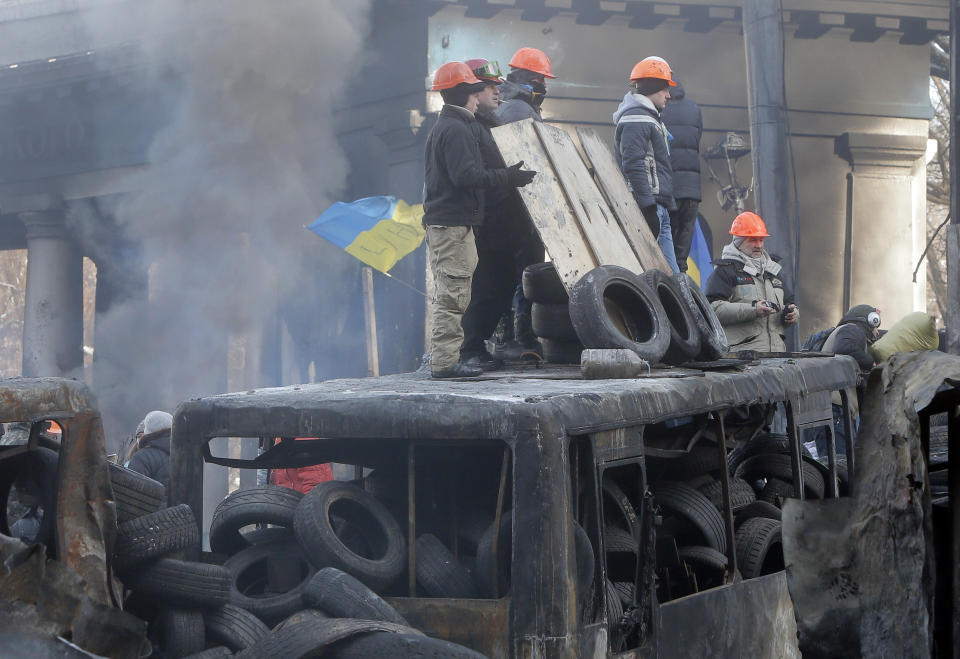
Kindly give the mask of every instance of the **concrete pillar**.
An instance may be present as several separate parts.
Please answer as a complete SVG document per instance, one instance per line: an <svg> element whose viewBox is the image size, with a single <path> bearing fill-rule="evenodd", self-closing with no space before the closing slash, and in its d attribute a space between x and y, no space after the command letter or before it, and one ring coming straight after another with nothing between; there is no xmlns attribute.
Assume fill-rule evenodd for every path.
<svg viewBox="0 0 960 659"><path fill-rule="evenodd" d="M843 308L862 303L874 304L882 310L886 327L916 308L912 273L918 256L916 223L925 224L924 204L917 204L916 185L925 186L924 161L927 140L925 135L921 136L857 133L846 133L841 137L840 151L852 165L848 181L848 204L846 218L846 243L844 269Z"/></svg>
<svg viewBox="0 0 960 659"><path fill-rule="evenodd" d="M22 375L27 377L76 375L82 364L83 319L82 254L65 229L63 210L21 212L19 217L26 227L28 257L23 338Z"/></svg>

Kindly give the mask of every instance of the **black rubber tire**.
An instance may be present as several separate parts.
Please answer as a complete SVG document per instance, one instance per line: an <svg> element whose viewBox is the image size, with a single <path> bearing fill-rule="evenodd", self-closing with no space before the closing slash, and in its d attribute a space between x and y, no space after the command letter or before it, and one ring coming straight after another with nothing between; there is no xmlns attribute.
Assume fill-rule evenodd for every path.
<svg viewBox="0 0 960 659"><path fill-rule="evenodd" d="M653 269L644 272L643 277L657 296L666 313L670 334L669 346L662 359L665 364L681 364L697 358L701 349L700 333L693 317L695 312L688 304L676 280L670 275L659 270Z"/></svg>
<svg viewBox="0 0 960 659"><path fill-rule="evenodd" d="M742 478L729 477L730 493L730 500L732 512L735 513L757 500L756 495L751 485ZM722 481L714 481L699 488L699 491L706 495L715 506L722 512L723 507L722 488Z"/></svg>
<svg viewBox="0 0 960 659"><path fill-rule="evenodd" d="M715 312L703 292L693 279L684 273L678 273L673 276L691 312L691 316L700 336L700 351L697 359L701 361L713 361L721 358L729 351L729 347L725 332Z"/></svg>
<svg viewBox="0 0 960 659"><path fill-rule="evenodd" d="M709 474L703 474L684 480L686 484L698 490L718 480L713 475L708 473Z"/></svg>
<svg viewBox="0 0 960 659"><path fill-rule="evenodd" d="M227 604L219 608L204 612L204 620L208 640L228 647L235 653L251 646L271 633L269 628L254 614L232 604Z"/></svg>
<svg viewBox="0 0 960 659"><path fill-rule="evenodd" d="M409 627L381 621L342 618L316 621L308 621L293 625L272 632L235 656L239 659L293 659L311 657L328 656L324 649L338 642L354 636L380 631L393 633L420 634L415 630Z"/></svg>
<svg viewBox="0 0 960 659"><path fill-rule="evenodd" d="M687 453L678 457L665 460L664 472L671 480L686 480L704 474L718 474L722 465L716 445L705 444L695 446Z"/></svg>
<svg viewBox="0 0 960 659"><path fill-rule="evenodd" d="M483 535L478 546L473 577L482 597L489 598L494 597L494 557L493 544L495 523L491 523ZM499 531L496 554L497 558L497 570L499 574L499 586L497 595L502 598L510 589L512 562L512 511L504 511L501 517Z"/></svg>
<svg viewBox="0 0 960 659"><path fill-rule="evenodd" d="M709 547L699 546L685 546L678 548L678 554L681 560L699 567L708 569L721 571L726 569L727 565L727 556Z"/></svg>
<svg viewBox="0 0 960 659"><path fill-rule="evenodd" d="M202 613L198 610L168 609L161 613L160 619L163 641L163 656L172 659L180 659L203 651L205 647L205 627Z"/></svg>
<svg viewBox="0 0 960 659"><path fill-rule="evenodd" d="M566 304L570 299L552 261L527 266L522 273L522 288L524 297L534 303L561 304Z"/></svg>
<svg viewBox="0 0 960 659"><path fill-rule="evenodd" d="M320 569L305 587L303 593L303 600L306 605L319 609L331 617L370 620L405 625L409 624L396 610L368 587L350 575L336 568Z"/></svg>
<svg viewBox="0 0 960 659"><path fill-rule="evenodd" d="M165 488L162 484L139 473L125 468L109 461L108 466L113 495L116 506L118 524L158 511L165 496Z"/></svg>
<svg viewBox="0 0 960 659"><path fill-rule="evenodd" d="M406 566L407 547L399 525L384 505L367 492L348 482L329 481L316 486L304 496L294 515L294 529L297 539L309 558L318 568L335 567L350 574L374 590L384 589L396 580ZM341 517L359 528L372 551L368 557L355 553L339 539L333 526L332 515Z"/></svg>
<svg viewBox="0 0 960 659"><path fill-rule="evenodd" d="M576 547L577 584L578 593L587 593L592 589L596 567L595 562L595 553L591 542L589 536L584 528L578 522L573 522L575 549Z"/></svg>
<svg viewBox="0 0 960 659"><path fill-rule="evenodd" d="M276 631L285 627L303 622L316 622L320 620L330 619L328 615L318 609L308 608L295 612L273 627L272 631Z"/></svg>
<svg viewBox="0 0 960 659"><path fill-rule="evenodd" d="M623 606L618 592L613 582L608 579L605 582L605 600L608 624L610 628L611 632L619 628L619 622L623 614Z"/></svg>
<svg viewBox="0 0 960 659"><path fill-rule="evenodd" d="M531 321L534 334L541 339L545 338L556 341L567 342L580 342L570 318L568 304L555 304L534 302L531 306Z"/></svg>
<svg viewBox="0 0 960 659"><path fill-rule="evenodd" d="M624 529L615 527L607 527L604 531L604 547L606 553L630 553L637 554L639 550L637 542L630 532Z"/></svg>
<svg viewBox="0 0 960 659"><path fill-rule="evenodd" d="M754 517L743 522L736 532L736 552L738 568L744 579L748 579L760 576L783 569L782 545L782 529L781 522L763 517ZM779 556L771 556L771 552L780 552Z"/></svg>
<svg viewBox="0 0 960 659"><path fill-rule="evenodd" d="M705 545L722 553L726 553L726 537L723 519L718 510L705 495L683 483L673 482L659 482L654 491L654 499L660 507L688 521L701 535Z"/></svg>
<svg viewBox="0 0 960 659"><path fill-rule="evenodd" d="M584 346L578 340L569 342L556 341L544 338L540 340L544 361L553 364L575 364L579 365L581 361L581 356Z"/></svg>
<svg viewBox="0 0 960 659"><path fill-rule="evenodd" d="M230 595L230 574L223 566L165 558L161 558L151 563L137 568L126 578L126 586L140 595L151 596L162 602L175 607L190 608L217 607L228 603Z"/></svg>
<svg viewBox="0 0 960 659"><path fill-rule="evenodd" d="M340 659L483 659L486 656L464 646L440 639L417 635L385 632L376 632L357 636L329 647L329 654Z"/></svg>
<svg viewBox="0 0 960 659"><path fill-rule="evenodd" d="M614 587L617 592L623 607L629 607L634 603L635 593L635 585L630 582L615 582Z"/></svg>
<svg viewBox="0 0 960 659"><path fill-rule="evenodd" d="M774 477L791 482L793 481L793 473L791 456L786 454L762 453L746 458L736 469L735 475L749 481L759 477ZM825 487L824 479L819 469L805 461L801 461L801 469L807 496L819 499L823 498Z"/></svg>
<svg viewBox="0 0 960 659"><path fill-rule="evenodd" d="M604 517L604 523L606 527L620 526L626 529L633 537L638 533L639 518L633 505L629 498L619 485L609 477L604 477L602 483L602 501Z"/></svg>
<svg viewBox="0 0 960 659"><path fill-rule="evenodd" d="M230 603L251 612L268 625L274 625L303 607L302 593L316 571L299 546L282 540L280 542L256 544L238 552L226 561L223 566L229 571L231 578ZM294 587L284 592L270 593L268 581L268 561L272 558L279 558L291 566L299 566L301 579Z"/></svg>
<svg viewBox="0 0 960 659"><path fill-rule="evenodd" d="M240 530L245 526L258 523L267 523L292 529L295 510L304 495L292 489L273 485L267 485L235 491L226 497L215 509L211 522L209 535L211 550L218 553L233 554L251 545L241 535Z"/></svg>
<svg viewBox="0 0 960 659"><path fill-rule="evenodd" d="M794 498L794 487L792 483L775 477L770 477L767 481L758 498L759 501L773 505L778 508L782 508L782 502L784 498Z"/></svg>
<svg viewBox="0 0 960 659"><path fill-rule="evenodd" d="M4 460L0 464L0 533L11 536L10 523L7 517L9 499L12 487L18 479L28 474L38 491L39 501L44 510L36 536L33 541L47 547L48 555L52 556L56 550L56 518L58 487L58 464L59 456L56 451L43 447L38 448Z"/></svg>
<svg viewBox="0 0 960 659"><path fill-rule="evenodd" d="M743 445L730 451L727 456L727 463L730 473L734 473L739 465L748 458L761 453L773 453L790 454L791 450L789 437L785 434L777 433L766 433L754 437ZM810 458L809 450L801 444L801 454Z"/></svg>
<svg viewBox="0 0 960 659"><path fill-rule="evenodd" d="M118 525L114 553L114 567L121 572L150 560L168 555L174 552L193 547L199 549L200 535L192 510L189 505L181 504L170 508L166 508L131 520Z"/></svg>
<svg viewBox="0 0 960 659"><path fill-rule="evenodd" d="M222 646L216 646L197 653L184 658L185 659L223 659L229 657L233 657L234 653L228 647Z"/></svg>
<svg viewBox="0 0 960 659"><path fill-rule="evenodd" d="M296 539L293 533L292 527L288 528L280 527L262 527L243 532L241 534L245 542L249 545L253 545L267 543L285 542L291 544L296 544Z"/></svg>
<svg viewBox="0 0 960 659"><path fill-rule="evenodd" d="M620 266L602 265L589 272L571 290L569 309L572 322L582 343L589 348L623 348L632 350L645 360L652 363L659 362L669 347L670 338L669 323L666 313L657 296L642 277Z"/></svg>
<svg viewBox="0 0 960 659"><path fill-rule="evenodd" d="M449 549L433 534L424 534L416 539L416 575L418 583L426 594L431 597L454 598L477 598L479 593L470 576Z"/></svg>
<svg viewBox="0 0 960 659"><path fill-rule="evenodd" d="M746 520L755 517L764 517L780 521L782 520L782 511L775 505L769 502L759 500L741 509L736 515L734 520L734 524L737 528Z"/></svg>

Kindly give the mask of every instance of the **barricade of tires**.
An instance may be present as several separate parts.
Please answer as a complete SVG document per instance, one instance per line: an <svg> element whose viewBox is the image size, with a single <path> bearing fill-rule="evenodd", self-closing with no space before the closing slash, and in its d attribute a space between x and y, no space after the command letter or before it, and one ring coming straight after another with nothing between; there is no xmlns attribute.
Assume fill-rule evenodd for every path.
<svg viewBox="0 0 960 659"><path fill-rule="evenodd" d="M543 344L545 361L556 363L579 363L582 348L631 349L649 363L680 364L691 361L711 361L721 358L728 350L725 334L714 311L697 285L685 273L671 275L652 269L640 275L618 266L601 266L587 273L573 288L568 296L552 262L530 265L523 273L524 295L531 300L533 329Z"/></svg>
<svg viewBox="0 0 960 659"><path fill-rule="evenodd" d="M157 510L162 495L148 478L114 465L111 470L119 507L125 508L118 530L112 566L128 590L127 607L149 622L150 638L164 657L206 657L235 656L258 659L326 654L339 657L407 657L434 656L476 658L483 656L463 646L428 637L414 628L375 591L387 589L404 573L407 557L406 541L394 516L369 493L351 483L336 481L320 484L306 495L274 485L237 491L224 499L214 512L210 530L211 556L223 557L222 564L180 560L181 551L199 555L200 533L190 507L183 505ZM425 590L460 597L476 596L476 585L437 538L426 534L418 538L417 580Z"/></svg>

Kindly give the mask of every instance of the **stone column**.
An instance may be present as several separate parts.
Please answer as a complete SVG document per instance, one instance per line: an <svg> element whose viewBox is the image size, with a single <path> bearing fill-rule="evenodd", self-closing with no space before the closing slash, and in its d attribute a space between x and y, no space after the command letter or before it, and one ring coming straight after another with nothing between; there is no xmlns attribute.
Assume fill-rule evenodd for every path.
<svg viewBox="0 0 960 659"><path fill-rule="evenodd" d="M78 371L82 366L83 321L82 254L65 229L63 210L24 211L18 215L25 226L28 254L23 340L22 374L26 377L79 375Z"/></svg>
<svg viewBox="0 0 960 659"><path fill-rule="evenodd" d="M845 231L846 243L844 268L843 309L860 303L874 304L882 310L886 327L915 309L915 287L924 285L912 283L912 272L922 247L917 245L925 232L917 228L925 227L925 189L924 160L927 138L922 136L857 133L845 133L840 139L840 151L852 165L848 181L848 202Z"/></svg>

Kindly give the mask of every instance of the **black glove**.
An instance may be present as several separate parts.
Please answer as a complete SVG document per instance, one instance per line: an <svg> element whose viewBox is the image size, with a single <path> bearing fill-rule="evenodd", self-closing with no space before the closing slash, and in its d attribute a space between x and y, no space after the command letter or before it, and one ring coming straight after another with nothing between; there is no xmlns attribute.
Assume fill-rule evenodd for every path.
<svg viewBox="0 0 960 659"><path fill-rule="evenodd" d="M521 187L525 186L531 182L537 173L532 170L521 170L524 163L522 160L517 163L507 168L507 181L510 186L515 187Z"/></svg>
<svg viewBox="0 0 960 659"><path fill-rule="evenodd" d="M652 205L641 208L641 212L646 220L649 227L655 238L659 235L660 227L660 221L657 210L657 204L652 204Z"/></svg>

